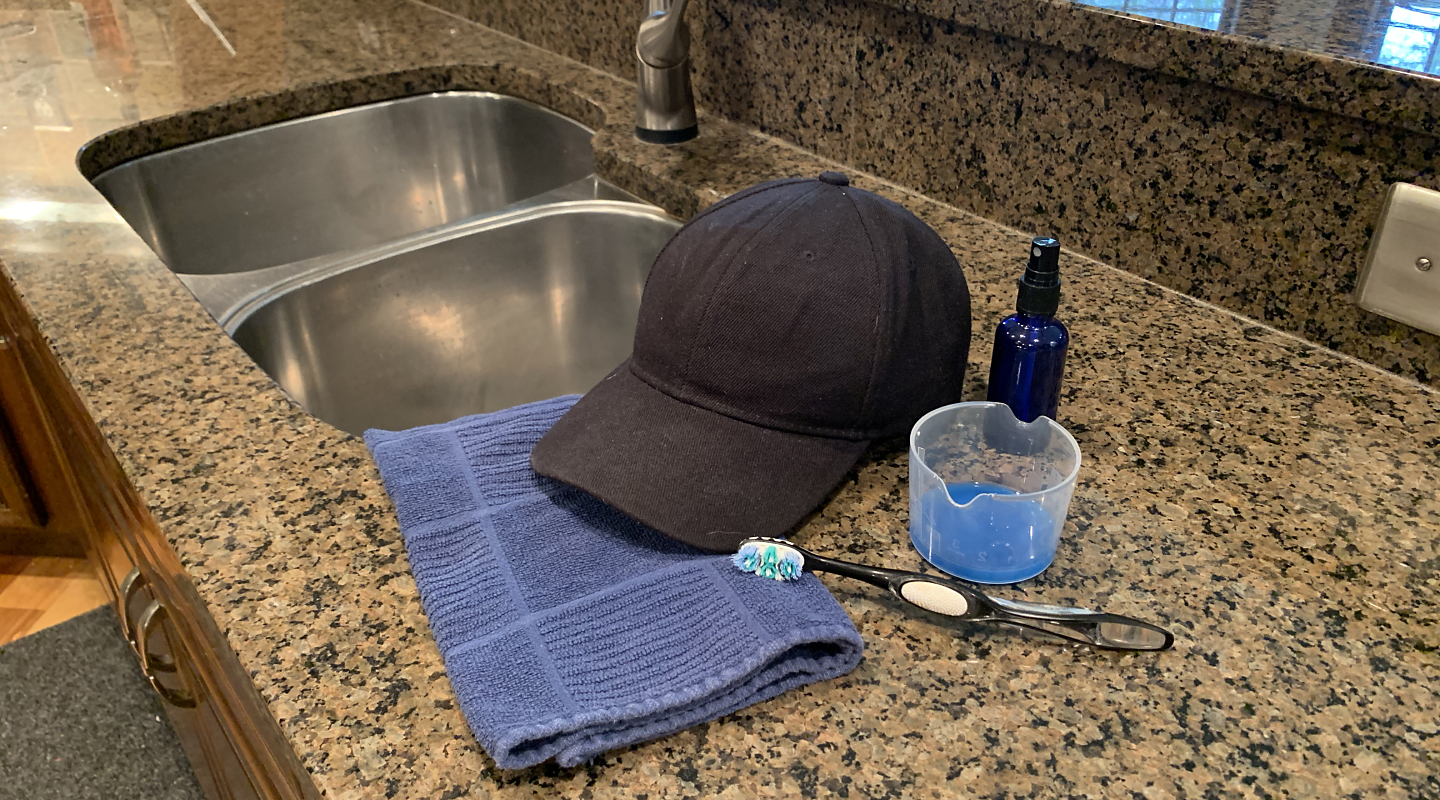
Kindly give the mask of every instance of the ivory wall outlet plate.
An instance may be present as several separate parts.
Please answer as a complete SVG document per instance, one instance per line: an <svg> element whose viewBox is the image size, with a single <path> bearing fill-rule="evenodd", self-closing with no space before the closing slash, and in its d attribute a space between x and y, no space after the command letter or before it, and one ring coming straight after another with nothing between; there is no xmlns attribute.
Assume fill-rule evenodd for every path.
<svg viewBox="0 0 1440 800"><path fill-rule="evenodd" d="M1392 184L1381 212L1355 292L1355 302L1365 309L1429 332L1440 334L1440 192L1405 183Z"/></svg>

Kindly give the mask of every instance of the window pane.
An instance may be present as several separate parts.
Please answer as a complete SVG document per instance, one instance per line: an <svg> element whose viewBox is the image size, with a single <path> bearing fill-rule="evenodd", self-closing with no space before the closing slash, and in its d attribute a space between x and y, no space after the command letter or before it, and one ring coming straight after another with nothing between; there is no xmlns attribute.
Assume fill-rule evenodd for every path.
<svg viewBox="0 0 1440 800"><path fill-rule="evenodd" d="M1403 7L1394 7L1390 18L1394 22L1432 29L1440 28L1440 14L1426 13Z"/></svg>
<svg viewBox="0 0 1440 800"><path fill-rule="evenodd" d="M1386 33L1377 61L1383 64L1399 68L1421 71L1425 71L1430 52L1435 40L1436 34L1397 26L1392 26Z"/></svg>

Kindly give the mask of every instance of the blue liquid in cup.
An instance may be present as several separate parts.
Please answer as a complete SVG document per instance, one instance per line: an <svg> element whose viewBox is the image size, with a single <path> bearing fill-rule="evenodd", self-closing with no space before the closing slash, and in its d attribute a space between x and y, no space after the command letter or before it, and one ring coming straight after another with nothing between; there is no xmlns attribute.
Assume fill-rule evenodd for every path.
<svg viewBox="0 0 1440 800"><path fill-rule="evenodd" d="M994 495L1017 495L1017 491L1000 485L969 482L946 484L946 494L934 489L921 498L923 517L933 529L928 554L926 543L915 537L915 545L930 562L947 573L972 581L993 584L1012 583L1035 577L1052 562L1058 541L1058 530L1053 519L1040 503L1030 500L1003 500ZM951 502L970 505L957 508Z"/></svg>

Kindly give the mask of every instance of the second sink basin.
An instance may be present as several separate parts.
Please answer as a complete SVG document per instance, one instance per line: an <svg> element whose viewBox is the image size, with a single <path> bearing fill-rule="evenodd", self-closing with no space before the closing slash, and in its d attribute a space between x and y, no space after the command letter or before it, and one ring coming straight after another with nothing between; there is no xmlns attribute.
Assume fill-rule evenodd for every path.
<svg viewBox="0 0 1440 800"><path fill-rule="evenodd" d="M495 226L370 263L280 294L234 324L234 338L266 372L311 413L346 431L360 433L371 427L398 429L443 421L590 388L630 354L644 279L653 259L680 224L657 209L634 203L590 201L541 206Z"/></svg>

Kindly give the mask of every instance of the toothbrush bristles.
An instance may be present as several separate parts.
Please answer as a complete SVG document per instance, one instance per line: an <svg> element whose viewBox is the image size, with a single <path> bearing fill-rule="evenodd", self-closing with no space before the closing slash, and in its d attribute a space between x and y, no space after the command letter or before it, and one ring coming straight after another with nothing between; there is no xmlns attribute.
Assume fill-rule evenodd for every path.
<svg viewBox="0 0 1440 800"><path fill-rule="evenodd" d="M742 571L777 580L786 581L799 579L803 571L803 559L800 554L786 547L769 544L762 545L751 542L746 544L731 558L733 564Z"/></svg>

